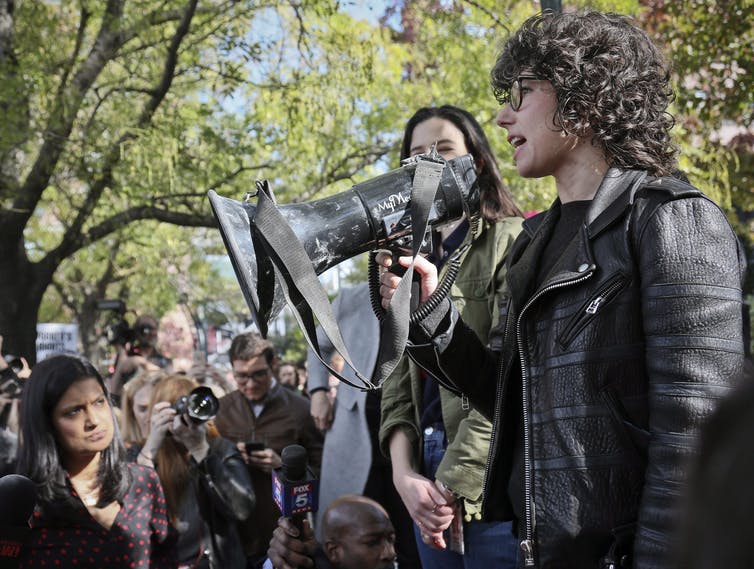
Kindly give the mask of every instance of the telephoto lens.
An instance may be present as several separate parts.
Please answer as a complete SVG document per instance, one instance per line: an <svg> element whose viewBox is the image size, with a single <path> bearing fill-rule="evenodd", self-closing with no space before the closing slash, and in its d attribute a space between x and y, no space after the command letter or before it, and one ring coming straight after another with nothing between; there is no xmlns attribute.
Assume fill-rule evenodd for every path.
<svg viewBox="0 0 754 569"><path fill-rule="evenodd" d="M181 396L172 406L178 414L185 414L192 421L197 424L203 423L215 417L219 407L219 403L217 398L209 387L203 386L199 386L191 391L188 395Z"/></svg>

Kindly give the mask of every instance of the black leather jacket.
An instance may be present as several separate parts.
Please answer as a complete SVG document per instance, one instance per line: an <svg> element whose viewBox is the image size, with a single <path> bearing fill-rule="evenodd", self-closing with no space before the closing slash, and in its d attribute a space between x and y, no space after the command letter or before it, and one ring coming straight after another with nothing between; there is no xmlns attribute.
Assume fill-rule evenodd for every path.
<svg viewBox="0 0 754 569"><path fill-rule="evenodd" d="M207 456L199 464L191 458L193 492L188 492L182 509L194 509L193 515L199 516L203 522L202 543L210 559L209 566L214 569L246 569L246 558L236 525L251 516L255 503L255 494L246 466L235 446L228 440L219 437L209 439L210 450ZM196 550L196 543L190 544Z"/></svg>
<svg viewBox="0 0 754 569"><path fill-rule="evenodd" d="M489 351L451 311L453 326L436 326L437 312L413 330L410 355L440 381L468 395L473 404L494 421L484 492L484 513L493 515L507 491L506 466L501 464L501 441L512 437L502 432L506 395L515 381L522 405L525 514L519 525L524 561L532 567L586 569L606 566L604 559L619 534L625 537L627 552L633 544L633 567L645 569L669 566L670 540L678 519L677 500L685 480L685 462L695 450L698 428L741 373L743 361L742 306L743 253L723 211L692 187L670 178L651 179L642 172L610 169L590 206L583 226L543 282L536 285L537 264L558 216L559 204L527 221L509 256L509 297L502 302L501 328Z"/></svg>

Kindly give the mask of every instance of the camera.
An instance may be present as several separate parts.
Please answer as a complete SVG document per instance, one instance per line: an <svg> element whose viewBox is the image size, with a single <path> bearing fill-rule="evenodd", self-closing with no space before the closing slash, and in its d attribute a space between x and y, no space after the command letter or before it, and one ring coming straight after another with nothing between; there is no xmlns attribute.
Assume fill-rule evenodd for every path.
<svg viewBox="0 0 754 569"><path fill-rule="evenodd" d="M183 414L196 424L201 424L215 417L219 406L219 401L210 388L205 386L201 386L194 389L187 395L179 397L171 407L179 414Z"/></svg>
<svg viewBox="0 0 754 569"><path fill-rule="evenodd" d="M7 354L3 356L10 369L16 374L20 373L23 369L24 366L21 358L10 354Z"/></svg>
<svg viewBox="0 0 754 569"><path fill-rule="evenodd" d="M116 299L97 300L96 307L97 311L110 311L115 313L110 323L106 325L103 334L109 345L124 346L135 341L136 337L136 331L130 326L125 318L126 308L125 304L122 300Z"/></svg>
<svg viewBox="0 0 754 569"><path fill-rule="evenodd" d="M25 379L19 378L17 374L23 369L23 362L20 357L8 354L3 356L9 367L0 372L0 393L10 398L17 398L21 396Z"/></svg>

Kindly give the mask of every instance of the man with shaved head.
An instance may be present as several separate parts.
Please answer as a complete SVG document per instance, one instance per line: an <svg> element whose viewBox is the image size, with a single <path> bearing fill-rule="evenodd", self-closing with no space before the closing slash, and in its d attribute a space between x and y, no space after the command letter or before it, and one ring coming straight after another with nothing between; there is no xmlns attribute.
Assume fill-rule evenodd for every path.
<svg viewBox="0 0 754 569"><path fill-rule="evenodd" d="M347 495L339 498L332 502L325 512L322 521L322 545L317 543L309 526L305 523L303 542L297 530L289 520L281 518L271 540L266 566L278 569L311 568L322 569L393 569L396 556L394 547L395 533L393 526L384 508L372 499L363 496Z"/></svg>

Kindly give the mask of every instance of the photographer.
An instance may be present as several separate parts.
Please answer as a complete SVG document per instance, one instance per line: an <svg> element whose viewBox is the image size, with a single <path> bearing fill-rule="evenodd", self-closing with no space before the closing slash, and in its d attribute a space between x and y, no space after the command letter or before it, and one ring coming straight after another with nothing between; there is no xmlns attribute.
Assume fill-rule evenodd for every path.
<svg viewBox="0 0 754 569"><path fill-rule="evenodd" d="M161 369L169 370L171 363L156 347L158 334L158 321L151 316L141 315L136 321L131 331L134 339L123 342L117 342L117 353L114 371L110 379L110 389L115 401L119 401L124 386L139 370L154 371Z"/></svg>
<svg viewBox="0 0 754 569"><path fill-rule="evenodd" d="M29 376L31 371L25 358L8 354L0 357L0 477L12 472L15 464L18 439L17 433L18 429L18 406L22 389L23 381ZM0 334L0 354L2 354L3 338Z"/></svg>
<svg viewBox="0 0 754 569"><path fill-rule="evenodd" d="M182 375L168 375L154 384L149 411L150 419L149 434L137 457L137 463L155 468L165 492L169 521L179 532L178 547L179 567L202 569L244 569L247 560L235 524L250 517L256 501L251 481L244 462L235 446L229 441L220 437L213 423L190 418L185 410L176 411L176 403L198 386L193 380Z"/></svg>

